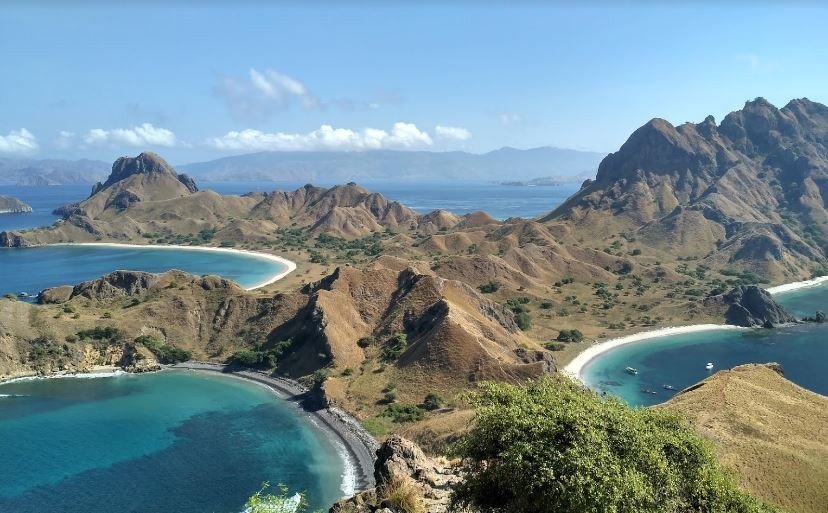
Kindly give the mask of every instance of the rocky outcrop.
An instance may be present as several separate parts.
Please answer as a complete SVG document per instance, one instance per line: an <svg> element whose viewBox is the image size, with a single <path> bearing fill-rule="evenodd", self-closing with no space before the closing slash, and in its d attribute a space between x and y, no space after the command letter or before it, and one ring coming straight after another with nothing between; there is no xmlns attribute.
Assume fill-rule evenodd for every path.
<svg viewBox="0 0 828 513"><path fill-rule="evenodd" d="M177 180L186 187L189 192L193 193L199 191L193 179L186 175L179 175L165 160L155 153L149 152L144 152L133 158L129 157L122 157L116 160L112 167L111 173L107 180L103 183L97 183L93 188L91 196L116 183L127 179L133 176L143 174L148 175L152 174L171 177Z"/></svg>
<svg viewBox="0 0 828 513"><path fill-rule="evenodd" d="M564 220L602 236L620 230L635 231L639 241L674 255L698 258L713 264L743 264L752 271L761 271L770 276L799 277L809 275L813 267L825 261L828 240L828 107L805 99L794 100L780 110L760 97L729 115L717 126L712 116L697 124L687 123L675 127L664 119L653 119L634 132L620 149L603 159L594 182L586 183L578 193L543 220L549 222Z"/></svg>
<svg viewBox="0 0 828 513"><path fill-rule="evenodd" d="M797 322L796 318L785 310L782 306L775 302L770 293L758 286L739 286L726 294L713 298L709 301L719 301L727 306L725 317L728 324L745 327L762 327L771 328L778 325Z"/></svg>
<svg viewBox="0 0 828 513"><path fill-rule="evenodd" d="M19 248L28 246L29 244L22 235L15 232L4 231L0 233L0 247L15 247Z"/></svg>
<svg viewBox="0 0 828 513"><path fill-rule="evenodd" d="M452 485L460 480L459 469L449 464L427 457L416 444L397 435L390 435L377 451L374 475L377 484L376 488L339 501L330 508L329 513L399 513L403 512L389 492L389 488L407 486L418 499L427 513L442 513L448 510Z"/></svg>
<svg viewBox="0 0 828 513"><path fill-rule="evenodd" d="M15 213L31 213L32 209L30 206L16 198L9 196L0 195L0 214Z"/></svg>

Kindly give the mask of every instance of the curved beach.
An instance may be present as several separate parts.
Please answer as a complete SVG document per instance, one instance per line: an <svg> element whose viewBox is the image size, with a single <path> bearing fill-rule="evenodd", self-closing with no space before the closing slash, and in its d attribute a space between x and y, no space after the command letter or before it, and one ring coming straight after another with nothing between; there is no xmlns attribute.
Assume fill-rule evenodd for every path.
<svg viewBox="0 0 828 513"><path fill-rule="evenodd" d="M374 468L375 453L380 444L350 415L341 409L333 407L316 410L306 408L301 401L308 390L297 382L284 378L272 376L266 373L252 370L229 370L227 365L207 362L198 362L192 361L170 366L169 368L215 373L247 380L266 386L279 398L292 402L310 416L310 421L329 436L330 440L343 449L341 453L345 466L341 488L345 496L375 487Z"/></svg>
<svg viewBox="0 0 828 513"><path fill-rule="evenodd" d="M253 290L267 286L283 278L295 270L297 266L294 262L279 256L267 253L240 249L203 246L165 245L151 245L135 244L94 242L96 243L61 243L49 244L49 246L76 246L109 247L135 249L158 249L185 250L224 253L243 255L270 261L275 262L285 267L285 269L261 282L249 287L244 290Z"/></svg>
<svg viewBox="0 0 828 513"><path fill-rule="evenodd" d="M640 341L675 335L717 330L747 330L751 329L730 325L706 324L663 328L647 331L596 343L580 353L563 368L562 372L573 379L583 382L582 371L587 364L604 353L621 346Z"/></svg>
<svg viewBox="0 0 828 513"><path fill-rule="evenodd" d="M821 276L813 279L790 283L767 288L765 290L771 294L775 294L789 292L797 290L821 285L828 282L828 276Z"/></svg>

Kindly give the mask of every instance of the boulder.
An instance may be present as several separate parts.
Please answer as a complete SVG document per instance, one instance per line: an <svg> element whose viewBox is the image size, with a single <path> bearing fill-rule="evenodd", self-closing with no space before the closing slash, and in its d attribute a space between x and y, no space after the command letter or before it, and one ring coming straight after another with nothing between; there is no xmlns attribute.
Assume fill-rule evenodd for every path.
<svg viewBox="0 0 828 513"><path fill-rule="evenodd" d="M754 285L748 286L741 285L721 297L721 299L727 307L725 315L727 324L746 327L752 327L761 326L767 328L771 328L777 325L797 322L796 318L775 302L770 293L763 289Z"/></svg>

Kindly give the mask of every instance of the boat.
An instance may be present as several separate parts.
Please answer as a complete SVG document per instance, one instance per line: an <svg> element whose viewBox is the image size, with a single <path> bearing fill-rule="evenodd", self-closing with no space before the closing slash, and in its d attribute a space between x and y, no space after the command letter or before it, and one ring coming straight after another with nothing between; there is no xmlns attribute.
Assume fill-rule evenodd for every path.
<svg viewBox="0 0 828 513"><path fill-rule="evenodd" d="M629 367L629 366L625 368L625 372L632 375L636 375L638 374L638 370L632 367Z"/></svg>
<svg viewBox="0 0 828 513"><path fill-rule="evenodd" d="M714 366L712 362L708 362L705 367L708 370L712 370Z"/></svg>
<svg viewBox="0 0 828 513"><path fill-rule="evenodd" d="M643 393L651 395L657 395L657 392L653 390L643 388L639 390Z"/></svg>
<svg viewBox="0 0 828 513"><path fill-rule="evenodd" d="M663 387L665 390L674 391L677 389L673 386L671 385L663 385Z"/></svg>
<svg viewBox="0 0 828 513"><path fill-rule="evenodd" d="M18 297L25 298L25 297L29 297L29 294L26 292L19 292L18 295Z"/></svg>

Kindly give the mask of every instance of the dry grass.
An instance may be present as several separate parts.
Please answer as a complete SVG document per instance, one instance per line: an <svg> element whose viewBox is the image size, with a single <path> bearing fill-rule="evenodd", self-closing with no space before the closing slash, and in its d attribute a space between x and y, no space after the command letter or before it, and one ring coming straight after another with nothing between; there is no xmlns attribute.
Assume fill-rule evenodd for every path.
<svg viewBox="0 0 828 513"><path fill-rule="evenodd" d="M697 388L679 395L663 406L688 416L701 434L713 441L722 463L734 471L743 487L762 499L780 506L786 511L802 513L825 513L828 500L828 398L806 390L785 379L769 367L760 365L745 365L721 372L706 380Z"/></svg>
<svg viewBox="0 0 828 513"><path fill-rule="evenodd" d="M399 477L395 476L378 490L378 495L381 504L389 504L394 509L403 513L425 513L425 507L419 490L415 483L408 477Z"/></svg>

